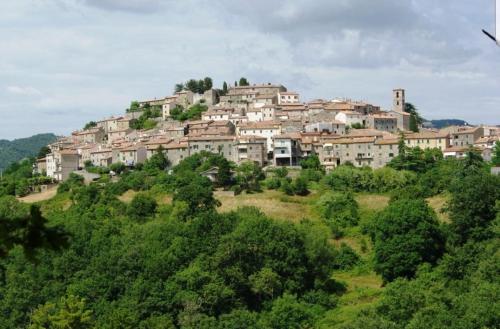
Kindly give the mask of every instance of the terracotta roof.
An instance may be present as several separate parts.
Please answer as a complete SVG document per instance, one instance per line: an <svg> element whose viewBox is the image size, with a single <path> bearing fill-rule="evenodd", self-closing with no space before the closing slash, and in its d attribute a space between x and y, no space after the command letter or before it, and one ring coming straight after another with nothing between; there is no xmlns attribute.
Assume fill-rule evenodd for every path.
<svg viewBox="0 0 500 329"><path fill-rule="evenodd" d="M112 149L102 148L103 149L91 150L90 152L91 154L100 153L105 153L112 152Z"/></svg>
<svg viewBox="0 0 500 329"><path fill-rule="evenodd" d="M62 155L78 155L78 152L76 150L68 149L64 149L66 150L61 150L58 152Z"/></svg>
<svg viewBox="0 0 500 329"><path fill-rule="evenodd" d="M282 85L266 84L259 84L257 85L253 84L255 85L243 86L239 86L229 88L231 89L242 89L259 88L279 88L283 87Z"/></svg>
<svg viewBox="0 0 500 329"><path fill-rule="evenodd" d="M273 136L273 139L300 139L301 137L300 133L296 132L289 132L291 133L286 133L279 135Z"/></svg>
<svg viewBox="0 0 500 329"><path fill-rule="evenodd" d="M281 124L280 122L272 121L261 121L257 122L249 122L241 125L240 128L241 129L250 129L269 128L278 128L282 125Z"/></svg>
<svg viewBox="0 0 500 329"><path fill-rule="evenodd" d="M266 94L261 94L263 95L258 95L257 94L256 99L267 99L276 97L274 95Z"/></svg>
<svg viewBox="0 0 500 329"><path fill-rule="evenodd" d="M423 139L442 138L446 138L450 135L446 132L419 132L417 133L413 133L405 134L405 139Z"/></svg>
<svg viewBox="0 0 500 329"><path fill-rule="evenodd" d="M201 136L188 136L188 140L191 141L203 141L222 140L231 140L235 139L236 136L231 135L225 136L213 135L215 136L205 136L199 135Z"/></svg>
<svg viewBox="0 0 500 329"><path fill-rule="evenodd" d="M458 132L454 132L451 134L470 134L474 133L479 129L482 127L473 127L475 128L471 128L457 131Z"/></svg>
<svg viewBox="0 0 500 329"><path fill-rule="evenodd" d="M397 145L399 143L399 139L378 139L375 141L375 145Z"/></svg>
<svg viewBox="0 0 500 329"><path fill-rule="evenodd" d="M351 129L349 132L348 136L353 137L359 137L378 136L382 136L387 134L391 135L389 133L385 133L381 131L373 129Z"/></svg>
<svg viewBox="0 0 500 329"><path fill-rule="evenodd" d="M259 140L264 141L262 140L267 140L267 138L262 136L250 135L247 135L243 136L238 136L235 138L239 141L244 141Z"/></svg>
<svg viewBox="0 0 500 329"><path fill-rule="evenodd" d="M172 149L187 148L188 146L188 144L186 143L179 143L173 142L168 144L163 148L168 149Z"/></svg>
<svg viewBox="0 0 500 329"><path fill-rule="evenodd" d="M464 152L470 149L472 147L468 146L453 146L448 148L447 148L442 152ZM472 148L477 150L479 150L476 148Z"/></svg>
<svg viewBox="0 0 500 329"><path fill-rule="evenodd" d="M116 130L108 131L108 134L117 133L125 132L133 130L131 128L128 128L124 129Z"/></svg>
<svg viewBox="0 0 500 329"><path fill-rule="evenodd" d="M367 143L371 143L375 142L376 138L377 137L366 137L352 138L340 137L342 138L333 139L331 142L331 143L336 144L352 144Z"/></svg>

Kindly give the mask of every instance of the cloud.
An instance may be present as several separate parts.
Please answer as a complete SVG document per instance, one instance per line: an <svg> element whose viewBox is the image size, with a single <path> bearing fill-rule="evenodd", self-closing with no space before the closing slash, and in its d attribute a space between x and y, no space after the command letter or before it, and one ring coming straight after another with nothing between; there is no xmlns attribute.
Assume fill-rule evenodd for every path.
<svg viewBox="0 0 500 329"><path fill-rule="evenodd" d="M84 4L93 7L109 11L121 11L141 14L146 13L153 13L158 11L161 4L161 0L79 0Z"/></svg>
<svg viewBox="0 0 500 329"><path fill-rule="evenodd" d="M35 88L30 86L8 86L6 89L7 92L12 94L26 96L38 96L42 95L42 92Z"/></svg>
<svg viewBox="0 0 500 329"><path fill-rule="evenodd" d="M3 45L0 63L0 112L6 120L0 130L0 138L23 137L42 130L67 133L82 126L85 122L123 113L131 100L159 97L170 94L175 83L211 75L216 86L245 76L252 82L276 82L301 93L301 99L345 97L366 100L390 109L392 87L405 86L410 101L416 104L426 117L459 117L474 123L482 122L497 123L500 116L496 95L500 89L500 56L497 48L481 34L480 29L494 23L490 0L478 0L483 6L472 2L445 0L379 0L375 1L363 0L223 0L210 2L205 0L38 0L0 1L0 36ZM10 111L21 107L24 111Z"/></svg>
<svg viewBox="0 0 500 329"><path fill-rule="evenodd" d="M411 1L387 0L370 1L360 0L273 1L255 0L257 1L227 0L222 2L220 9L225 11L233 24L241 20L254 25L263 32L281 36L289 42L294 59L302 65L332 65L342 67L385 67L408 63L437 68L443 65L451 65L463 63L478 55L477 48L459 43L457 38L450 37L450 31L442 26L439 20L431 20L425 11L415 5ZM428 5L428 11L437 5Z"/></svg>

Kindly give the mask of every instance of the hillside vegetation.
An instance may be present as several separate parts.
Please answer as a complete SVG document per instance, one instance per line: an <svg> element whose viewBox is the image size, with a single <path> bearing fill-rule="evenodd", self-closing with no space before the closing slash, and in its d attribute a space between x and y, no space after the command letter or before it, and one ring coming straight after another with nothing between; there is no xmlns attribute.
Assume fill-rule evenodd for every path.
<svg viewBox="0 0 500 329"><path fill-rule="evenodd" d="M478 328L495 328L499 322L499 273L498 225L500 218L500 178L489 173L489 165L471 151L464 160L446 159L437 151L402 149L399 156L386 168L376 169L342 166L326 174L314 156L302 162L302 169L293 173L283 167L266 173L253 163L233 164L220 155L202 152L188 157L173 169L160 151L135 170L122 168L117 181L104 174L98 182L85 186L82 178L74 174L61 185L53 198L37 204L22 204L9 195L0 197L0 230L6 234L0 245L0 328L343 328ZM200 173L215 167L219 169L213 182Z"/></svg>
<svg viewBox="0 0 500 329"><path fill-rule="evenodd" d="M19 161L25 158L34 157L36 156L41 148L55 141L57 137L54 134L49 133L45 134L40 134L36 135L26 138L16 139L11 141L5 140L0 140L0 169L4 169L8 167L11 163Z"/></svg>

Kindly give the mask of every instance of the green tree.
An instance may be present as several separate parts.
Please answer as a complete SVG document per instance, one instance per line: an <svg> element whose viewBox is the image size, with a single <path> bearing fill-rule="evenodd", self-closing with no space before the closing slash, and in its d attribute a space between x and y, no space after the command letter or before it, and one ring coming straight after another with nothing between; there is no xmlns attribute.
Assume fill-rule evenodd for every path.
<svg viewBox="0 0 500 329"><path fill-rule="evenodd" d="M222 94L223 96L227 95L228 91L228 85L226 81L223 82L222 90Z"/></svg>
<svg viewBox="0 0 500 329"><path fill-rule="evenodd" d="M129 217L137 221L141 221L143 222L150 218L155 214L157 207L157 203L155 199L148 195L144 193L137 193L134 197L130 203L127 208L127 213Z"/></svg>
<svg viewBox="0 0 500 329"><path fill-rule="evenodd" d="M454 235L454 241L458 244L464 244L469 238L480 240L489 236L488 229L496 216L495 202L500 199L500 177L492 175L484 170L472 170L470 166L463 169L465 173L465 177L456 177L449 186L451 197L448 206L449 215L451 220L451 228Z"/></svg>
<svg viewBox="0 0 500 329"><path fill-rule="evenodd" d="M190 91L196 93L198 92L199 88L199 83L198 81L194 79L189 79L185 84L185 88Z"/></svg>
<svg viewBox="0 0 500 329"><path fill-rule="evenodd" d="M281 178L279 179L286 178L288 175L288 169L285 167L280 167L273 170L273 171L276 176L276 177Z"/></svg>
<svg viewBox="0 0 500 329"><path fill-rule="evenodd" d="M127 112L137 112L141 110L140 106L138 101L132 101L129 107L126 111Z"/></svg>
<svg viewBox="0 0 500 329"><path fill-rule="evenodd" d="M293 182L293 188L294 194L302 196L309 194L309 192L307 182L305 178L301 176L298 176Z"/></svg>
<svg viewBox="0 0 500 329"><path fill-rule="evenodd" d="M259 165L255 163L250 161L246 161L239 165L236 170L236 180L241 189L248 192L259 191L261 190L260 183L265 177L265 175Z"/></svg>
<svg viewBox="0 0 500 329"><path fill-rule="evenodd" d="M259 272L252 274L249 278L251 284L251 288L252 292L259 296L259 299L274 299L274 297L281 294L281 281L279 275L269 268L262 268Z"/></svg>
<svg viewBox="0 0 500 329"><path fill-rule="evenodd" d="M424 120L420 115L418 112L418 110L412 103L406 102L405 105L404 111L414 116L416 123L417 126L422 124Z"/></svg>
<svg viewBox="0 0 500 329"><path fill-rule="evenodd" d="M264 322L268 328L281 329L291 329L295 328L299 329L304 328L309 328L313 326L315 315L309 304L299 302L295 296L287 294L276 300L273 304L271 310L267 315Z"/></svg>
<svg viewBox="0 0 500 329"><path fill-rule="evenodd" d="M425 200L419 199L402 199L391 203L375 217L372 238L374 242L375 260L375 271L381 274L384 281L389 282L399 277L412 278L420 264L427 262L434 265L444 252L444 237L436 218L434 211L427 205Z"/></svg>
<svg viewBox="0 0 500 329"><path fill-rule="evenodd" d="M409 123L409 127L410 131L414 132L418 132L419 130L417 122L417 118L415 114L411 114L410 117Z"/></svg>
<svg viewBox="0 0 500 329"><path fill-rule="evenodd" d="M185 87L183 83L177 83L176 85L175 83L174 92L177 93L183 91Z"/></svg>
<svg viewBox="0 0 500 329"><path fill-rule="evenodd" d="M56 304L49 302L37 308L31 316L31 322L27 329L83 329L92 327L93 323L92 311L87 309L85 299L81 299L70 294L68 297L62 297L60 301Z"/></svg>
<svg viewBox="0 0 500 329"><path fill-rule="evenodd" d="M213 197L213 189L211 181L207 178L193 173L193 174L182 177L178 183L178 186L175 190L173 198L173 202L181 202L186 205L186 210L185 217L192 217L203 212L212 211L221 204Z"/></svg>
<svg viewBox="0 0 500 329"><path fill-rule="evenodd" d="M11 249L17 246L21 246L25 254L28 258L33 259L38 249L51 249L58 250L67 246L67 235L61 226L48 226L47 221L42 215L39 207L35 205L28 206L17 201L14 197L8 196L0 198L0 258L6 257Z"/></svg>
<svg viewBox="0 0 500 329"><path fill-rule="evenodd" d="M304 159L300 161L300 166L301 164L302 169L307 169L322 170L321 161L320 163L319 157L315 154L313 155L311 155Z"/></svg>
<svg viewBox="0 0 500 329"><path fill-rule="evenodd" d="M358 204L354 198L353 194L349 192L345 193L337 193L327 192L321 196L317 203L317 206L320 211L321 215L327 222L330 226L337 225L343 227L353 226L357 224L359 219Z"/></svg>
<svg viewBox="0 0 500 329"><path fill-rule="evenodd" d="M249 86L249 83L247 79L243 77L242 76L239 80L239 86Z"/></svg>
<svg viewBox="0 0 500 329"><path fill-rule="evenodd" d="M51 149L47 146L43 146L39 151L37 157L39 159L46 157L46 155L50 154L51 153Z"/></svg>
<svg viewBox="0 0 500 329"><path fill-rule="evenodd" d="M144 164L143 169L147 171L155 171L157 170L162 171L166 169L169 165L169 161L168 160L165 156L163 147L160 145L156 151Z"/></svg>
<svg viewBox="0 0 500 329"><path fill-rule="evenodd" d="M120 174L125 171L126 167L122 162L116 162L112 164L111 164L109 168L114 172L119 175Z"/></svg>
<svg viewBox="0 0 500 329"><path fill-rule="evenodd" d="M208 90L212 89L213 85L213 83L212 78L208 77L205 77L203 81L204 83L204 88L203 92Z"/></svg>
<svg viewBox="0 0 500 329"><path fill-rule="evenodd" d="M495 144L494 148L493 146L492 158L492 162L494 166L500 166L500 141L496 141Z"/></svg>
<svg viewBox="0 0 500 329"><path fill-rule="evenodd" d="M91 121L87 123L86 123L83 129L86 130L93 128L97 126L97 123L95 121Z"/></svg>
<svg viewBox="0 0 500 329"><path fill-rule="evenodd" d="M17 181L15 187L15 195L19 197L22 197L28 195L30 192L30 186L27 179L21 179Z"/></svg>
<svg viewBox="0 0 500 329"><path fill-rule="evenodd" d="M221 155L217 164L218 171L217 172L217 185L221 187L228 187L232 185L233 181L233 179L231 169L231 165L227 159L226 159L222 156Z"/></svg>

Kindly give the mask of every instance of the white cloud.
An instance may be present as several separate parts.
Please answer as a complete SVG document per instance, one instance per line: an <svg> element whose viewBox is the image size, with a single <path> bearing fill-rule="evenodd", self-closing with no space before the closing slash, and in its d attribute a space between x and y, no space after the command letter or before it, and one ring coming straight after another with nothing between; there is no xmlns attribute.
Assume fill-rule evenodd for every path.
<svg viewBox="0 0 500 329"><path fill-rule="evenodd" d="M38 96L42 95L42 92L35 88L30 86L8 86L6 89L9 93L17 95L30 96Z"/></svg>
<svg viewBox="0 0 500 329"><path fill-rule="evenodd" d="M369 100L386 107L390 105L391 89L396 86L406 87L408 95L426 116L463 118L471 122L499 123L500 114L496 96L500 87L500 58L498 49L481 35L480 29L493 21L492 11L481 11L480 6L463 1L329 0L259 0L183 1L161 0L42 0L36 1L21 0L0 2L0 38L2 42L2 55L0 59L0 113L5 119L0 132L0 138L22 137L43 130L65 133L82 126L85 122L112 114L120 114L131 100L164 96L171 93L175 83L211 75L217 85L245 76L254 82L279 82L301 93L301 99L347 97ZM487 9L486 0L478 0ZM12 107L24 110L11 112Z"/></svg>

